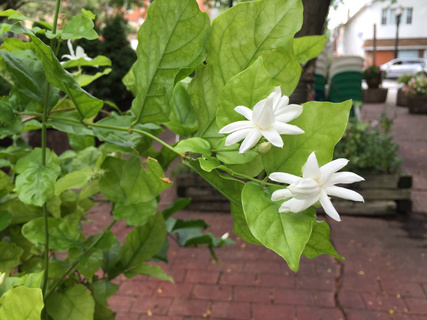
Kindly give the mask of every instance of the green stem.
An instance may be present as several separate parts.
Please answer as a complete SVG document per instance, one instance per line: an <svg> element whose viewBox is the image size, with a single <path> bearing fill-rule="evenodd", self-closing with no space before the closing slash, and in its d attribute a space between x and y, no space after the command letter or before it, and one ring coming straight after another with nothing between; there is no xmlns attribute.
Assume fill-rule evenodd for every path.
<svg viewBox="0 0 427 320"><path fill-rule="evenodd" d="M48 298L54 291L65 279L65 278L73 272L75 268L79 263L82 257L87 255L101 240L105 232L110 230L113 227L117 220L113 220L104 231L103 233L99 235L98 239L91 244L82 254L80 258L75 261L67 270L63 275L50 289L46 294L45 297L45 302Z"/></svg>
<svg viewBox="0 0 427 320"><path fill-rule="evenodd" d="M131 128L122 127L107 125L92 123L84 121L83 122L84 125L90 127L94 127L113 130L129 132L138 133L146 136L154 140L175 153L182 157L185 155L183 154L182 154L177 151L171 146L170 145L159 138L145 131ZM82 123L81 121L73 119L62 117L53 117L51 118L55 119L72 122L75 123Z"/></svg>

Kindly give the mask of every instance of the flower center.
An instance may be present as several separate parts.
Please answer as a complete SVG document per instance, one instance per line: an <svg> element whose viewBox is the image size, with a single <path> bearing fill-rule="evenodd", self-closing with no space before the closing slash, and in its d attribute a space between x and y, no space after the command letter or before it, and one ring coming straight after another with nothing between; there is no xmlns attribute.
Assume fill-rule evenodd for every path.
<svg viewBox="0 0 427 320"><path fill-rule="evenodd" d="M312 178L304 178L290 185L288 188L291 191L294 198L300 200L306 200L311 199L317 196L320 192L320 187L317 181Z"/></svg>
<svg viewBox="0 0 427 320"><path fill-rule="evenodd" d="M273 99L272 97L268 97L263 104L258 104L254 107L253 112L252 121L258 128L262 130L266 130L270 128L275 122L275 117L273 109Z"/></svg>

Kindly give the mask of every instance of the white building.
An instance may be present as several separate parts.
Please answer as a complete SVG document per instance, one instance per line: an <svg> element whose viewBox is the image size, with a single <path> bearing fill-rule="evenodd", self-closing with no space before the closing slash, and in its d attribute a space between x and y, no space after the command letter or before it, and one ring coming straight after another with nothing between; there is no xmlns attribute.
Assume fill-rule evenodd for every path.
<svg viewBox="0 0 427 320"><path fill-rule="evenodd" d="M374 62L374 24L376 31L376 65L382 64L394 58L396 43L397 19L396 15L401 12L398 32L398 57L422 57L427 58L427 0L399 0L395 3L389 0L383 1L377 0L370 2L364 6L345 23L340 28L336 42L336 54L341 55L356 55L364 57L368 65Z"/></svg>

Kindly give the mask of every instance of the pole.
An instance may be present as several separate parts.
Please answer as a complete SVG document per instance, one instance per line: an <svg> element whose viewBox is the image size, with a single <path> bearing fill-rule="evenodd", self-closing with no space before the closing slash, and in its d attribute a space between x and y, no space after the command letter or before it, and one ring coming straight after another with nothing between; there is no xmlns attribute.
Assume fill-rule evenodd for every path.
<svg viewBox="0 0 427 320"><path fill-rule="evenodd" d="M377 51L376 50L376 24L374 24L373 33L373 65L377 65L376 60Z"/></svg>
<svg viewBox="0 0 427 320"><path fill-rule="evenodd" d="M399 33L399 28L402 12L402 8L400 7L399 6L396 10L396 36L395 41L394 56L395 60L398 56L398 51Z"/></svg>

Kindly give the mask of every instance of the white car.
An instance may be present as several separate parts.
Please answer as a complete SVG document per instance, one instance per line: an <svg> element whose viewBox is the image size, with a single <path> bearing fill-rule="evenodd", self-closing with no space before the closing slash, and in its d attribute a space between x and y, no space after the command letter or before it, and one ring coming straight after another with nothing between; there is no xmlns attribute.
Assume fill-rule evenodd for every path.
<svg viewBox="0 0 427 320"><path fill-rule="evenodd" d="M405 74L411 75L420 72L427 73L427 59L419 58L398 58L390 61L380 66L381 70L386 71L386 78L397 78Z"/></svg>

